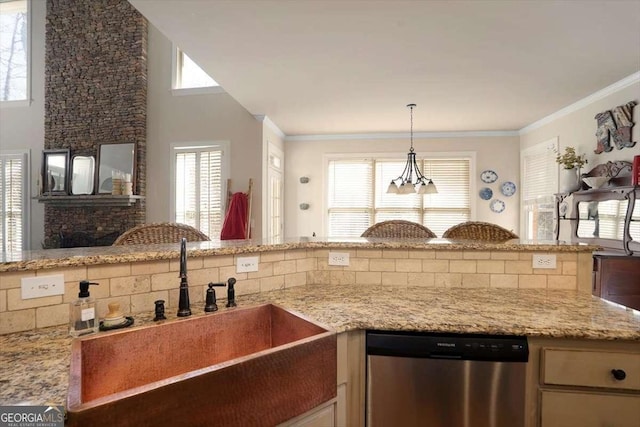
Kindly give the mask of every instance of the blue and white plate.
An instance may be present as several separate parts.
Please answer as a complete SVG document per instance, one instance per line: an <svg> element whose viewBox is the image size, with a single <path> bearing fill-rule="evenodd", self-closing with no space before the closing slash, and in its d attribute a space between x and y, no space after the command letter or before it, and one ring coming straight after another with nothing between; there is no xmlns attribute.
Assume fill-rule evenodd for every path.
<svg viewBox="0 0 640 427"><path fill-rule="evenodd" d="M498 176L496 172L492 170L486 170L481 173L481 180L486 183L491 183L495 182L498 178Z"/></svg>
<svg viewBox="0 0 640 427"><path fill-rule="evenodd" d="M509 197L516 193L516 186L513 182L507 181L502 184L501 189L501 193L506 196Z"/></svg>
<svg viewBox="0 0 640 427"><path fill-rule="evenodd" d="M504 211L506 206L504 202L498 199L494 199L490 204L490 208L493 212L498 213L500 213Z"/></svg>
<svg viewBox="0 0 640 427"><path fill-rule="evenodd" d="M489 200L491 199L493 195L493 191L489 188L487 187L480 189L479 194L480 198L484 200Z"/></svg>

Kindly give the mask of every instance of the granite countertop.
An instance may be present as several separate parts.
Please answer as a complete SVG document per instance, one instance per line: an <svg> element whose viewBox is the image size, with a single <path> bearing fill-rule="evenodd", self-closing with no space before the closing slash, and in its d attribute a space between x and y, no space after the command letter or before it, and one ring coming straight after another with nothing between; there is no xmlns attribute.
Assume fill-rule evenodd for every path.
<svg viewBox="0 0 640 427"><path fill-rule="evenodd" d="M308 285L289 289L242 296L237 299L240 307L272 302L330 327L338 332L366 329L526 335L536 337L637 341L640 350L640 313L583 293L561 290L432 288L416 287L393 287L350 285ZM15 404L64 404L67 391L71 340L65 327L53 327L39 330L0 336L0 405ZM134 327L152 324L153 312L137 315ZM194 315L209 315L215 322L215 316L227 310L223 308L215 314L204 314L201 307L193 306ZM177 319L172 310L167 310L168 322Z"/></svg>
<svg viewBox="0 0 640 427"><path fill-rule="evenodd" d="M303 238L288 239L281 243L257 240L246 240L191 242L187 243L188 257L196 257L303 249L417 249L432 250L541 251L592 252L600 247L593 245L568 243L561 241L534 241L514 239L503 242L495 242L441 239L405 239L399 240L383 238L359 238L335 240L316 238ZM13 271L20 271L77 266L172 259L178 259L180 244L169 244L136 245L55 249L0 253L0 272Z"/></svg>

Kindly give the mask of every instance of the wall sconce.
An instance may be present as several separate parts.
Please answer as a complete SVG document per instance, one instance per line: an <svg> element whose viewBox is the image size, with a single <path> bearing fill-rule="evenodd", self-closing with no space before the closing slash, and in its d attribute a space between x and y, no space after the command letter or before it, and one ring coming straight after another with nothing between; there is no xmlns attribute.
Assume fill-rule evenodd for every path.
<svg viewBox="0 0 640 427"><path fill-rule="evenodd" d="M301 203L299 206L301 210L308 210L310 207L311 206L307 203Z"/></svg>
<svg viewBox="0 0 640 427"><path fill-rule="evenodd" d="M305 176L301 177L300 178L300 183L305 184L309 182L309 178Z"/></svg>

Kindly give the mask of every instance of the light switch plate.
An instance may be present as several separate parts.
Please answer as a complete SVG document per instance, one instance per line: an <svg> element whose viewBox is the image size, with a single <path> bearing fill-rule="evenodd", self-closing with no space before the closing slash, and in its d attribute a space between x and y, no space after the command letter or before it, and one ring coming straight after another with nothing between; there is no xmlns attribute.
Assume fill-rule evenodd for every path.
<svg viewBox="0 0 640 427"><path fill-rule="evenodd" d="M63 295L65 290L64 285L64 277L61 273L60 275L53 275L33 277L23 278L21 280L21 295L22 299L27 299L38 298L56 295Z"/></svg>
<svg viewBox="0 0 640 427"><path fill-rule="evenodd" d="M259 256L253 257L238 257L236 263L236 273L251 272L257 272L258 270Z"/></svg>
<svg viewBox="0 0 640 427"><path fill-rule="evenodd" d="M556 263L556 254L534 254L533 257L532 267L535 269L555 269L557 264Z"/></svg>
<svg viewBox="0 0 640 427"><path fill-rule="evenodd" d="M328 264L334 266L349 266L349 253L331 252L329 252L328 260Z"/></svg>

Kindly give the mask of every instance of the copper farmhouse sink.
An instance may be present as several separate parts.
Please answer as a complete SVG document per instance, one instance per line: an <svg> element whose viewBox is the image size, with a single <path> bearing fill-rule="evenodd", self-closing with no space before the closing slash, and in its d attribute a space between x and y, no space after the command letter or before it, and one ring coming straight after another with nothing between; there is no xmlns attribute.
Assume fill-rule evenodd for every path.
<svg viewBox="0 0 640 427"><path fill-rule="evenodd" d="M68 426L115 426L168 425L201 426L211 425L232 426L271 426L295 417L336 396L336 333L272 304L233 310L75 340L72 345L69 389L67 399Z"/></svg>

